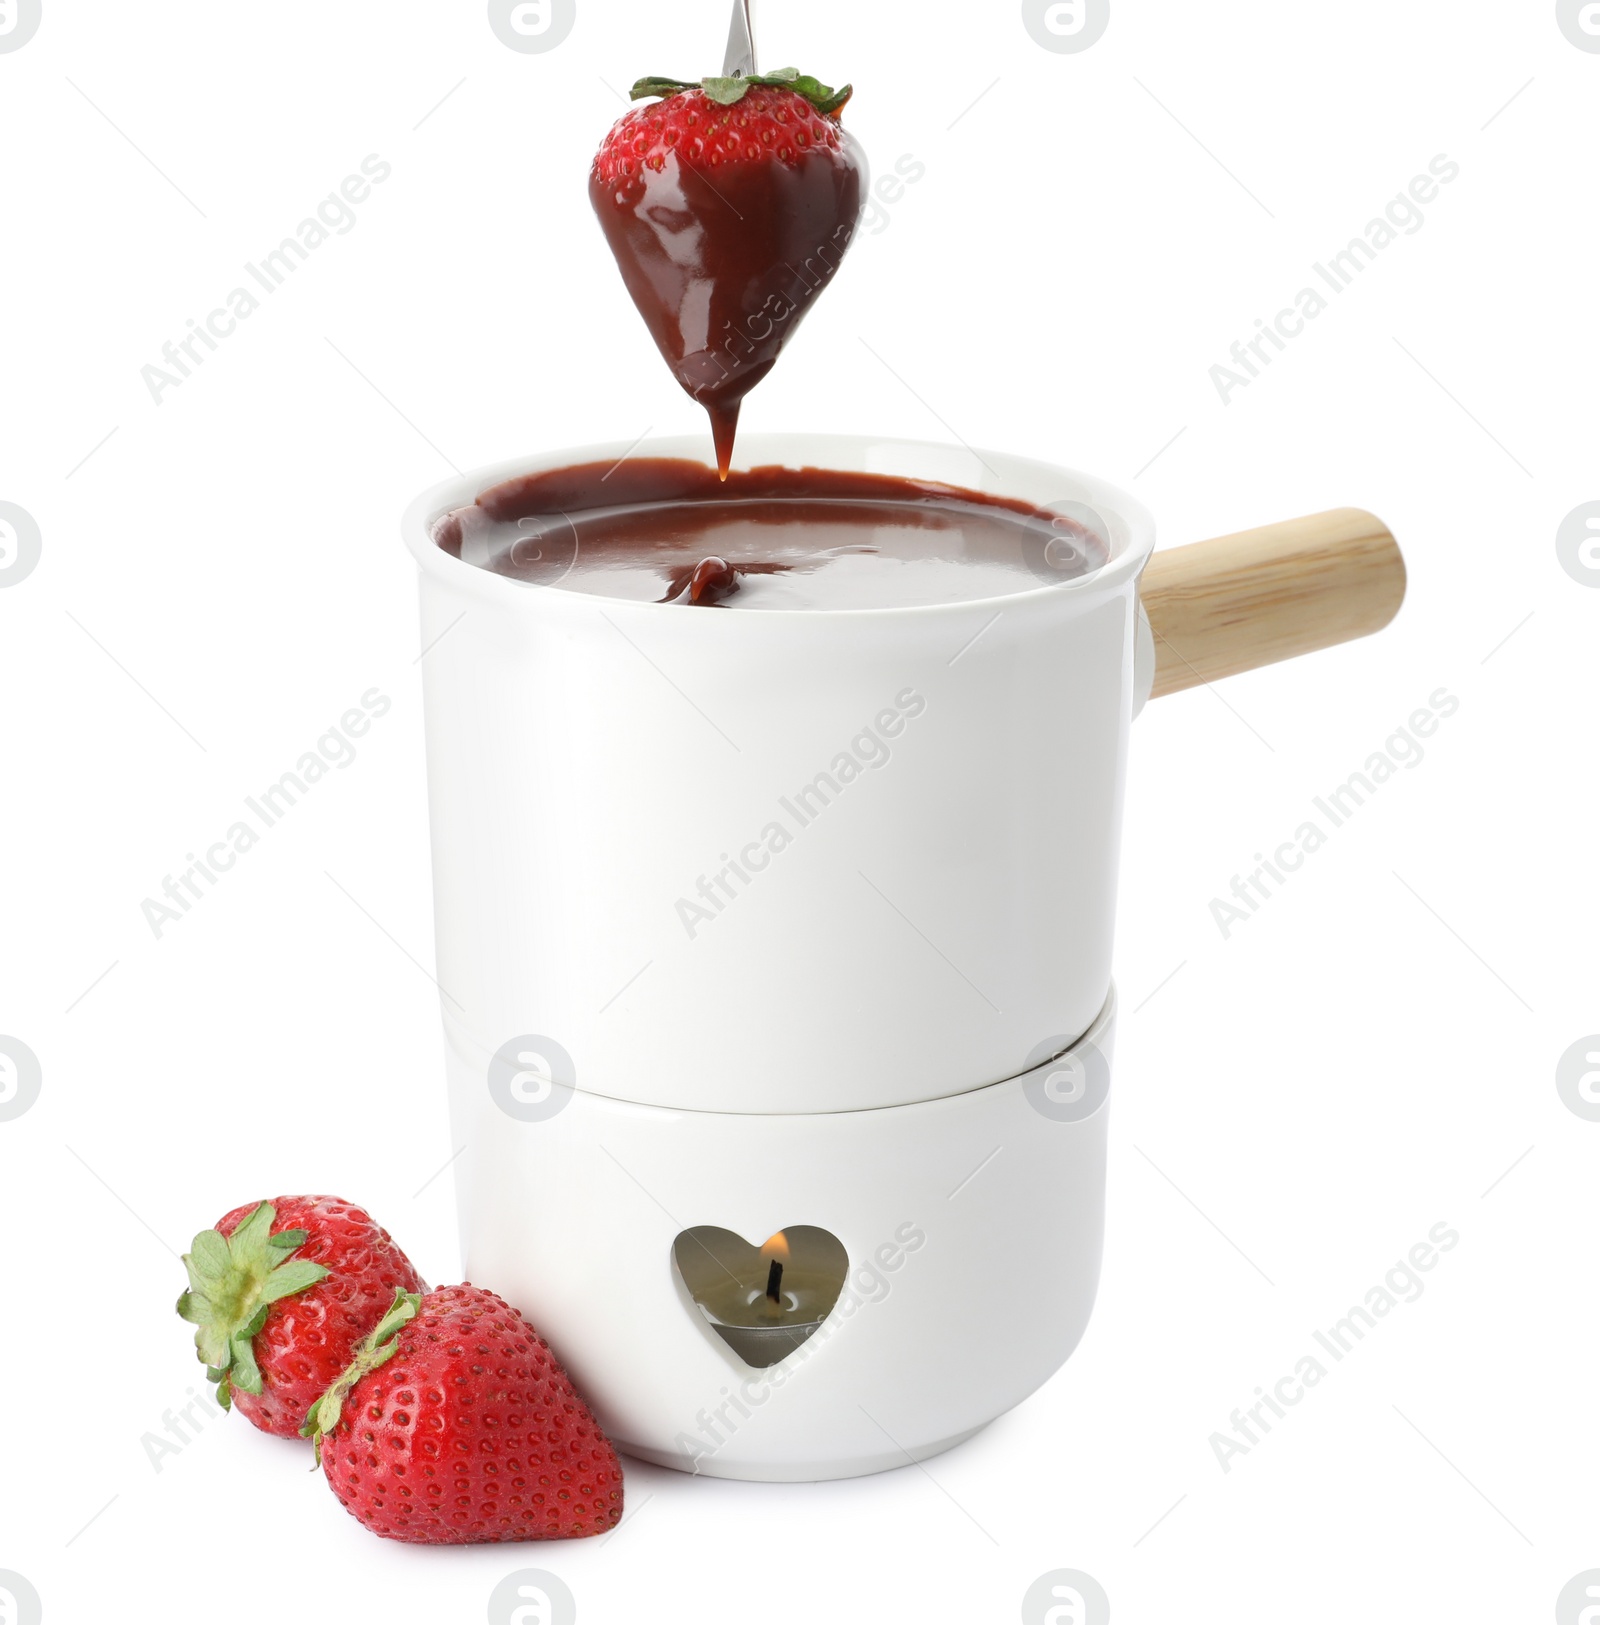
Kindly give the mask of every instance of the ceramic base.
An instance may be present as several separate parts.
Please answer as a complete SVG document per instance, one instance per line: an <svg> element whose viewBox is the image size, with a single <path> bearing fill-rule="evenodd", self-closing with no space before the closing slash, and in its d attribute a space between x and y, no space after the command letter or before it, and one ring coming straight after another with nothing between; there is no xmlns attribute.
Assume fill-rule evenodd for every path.
<svg viewBox="0 0 1600 1625"><path fill-rule="evenodd" d="M717 1477L802 1482L872 1473L934 1455L959 1443L1036 1390L1073 1352L1091 1316L1102 1249L1114 997L1069 1054L1006 1083L921 1104L850 1113L773 1116L667 1111L567 1090L547 1098L537 1121L516 1120L494 1103L480 1063L450 1052L453 1100L467 1277L512 1301L544 1334L620 1449L651 1462ZM765 1371L746 1366L708 1326L672 1262L676 1236L699 1225L720 1225L757 1245L784 1227L818 1225L842 1242L850 1263L839 1301L813 1338Z"/></svg>

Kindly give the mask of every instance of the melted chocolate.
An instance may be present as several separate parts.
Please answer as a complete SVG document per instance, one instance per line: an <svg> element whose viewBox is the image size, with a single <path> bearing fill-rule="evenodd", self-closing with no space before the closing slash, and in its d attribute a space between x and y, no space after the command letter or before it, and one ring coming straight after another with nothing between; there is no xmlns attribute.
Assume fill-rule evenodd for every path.
<svg viewBox="0 0 1600 1625"><path fill-rule="evenodd" d="M659 172L646 168L640 184L619 192L592 174L590 196L631 296L679 384L709 412L721 472L728 472L742 399L766 376L818 293L830 283L856 230L863 202L864 162L849 133L841 132L843 151L815 148L796 160L702 168L675 152Z"/></svg>
<svg viewBox="0 0 1600 1625"><path fill-rule="evenodd" d="M528 584L616 598L739 609L880 608L970 601L1019 593L1087 574L1107 558L1103 540L1074 520L1023 501L895 476L767 467L732 474L724 484L713 469L687 460L639 459L618 465L586 464L515 478L482 493L475 504L444 515L432 530L437 546L460 559Z"/></svg>

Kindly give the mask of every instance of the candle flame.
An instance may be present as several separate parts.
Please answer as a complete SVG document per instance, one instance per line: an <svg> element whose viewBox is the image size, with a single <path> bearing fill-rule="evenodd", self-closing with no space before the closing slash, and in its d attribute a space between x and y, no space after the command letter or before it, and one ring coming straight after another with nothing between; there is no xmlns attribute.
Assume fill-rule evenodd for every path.
<svg viewBox="0 0 1600 1625"><path fill-rule="evenodd" d="M790 1257L790 1248L785 1233L780 1231L767 1240L760 1251L764 1259L777 1261L784 1264L788 1264Z"/></svg>

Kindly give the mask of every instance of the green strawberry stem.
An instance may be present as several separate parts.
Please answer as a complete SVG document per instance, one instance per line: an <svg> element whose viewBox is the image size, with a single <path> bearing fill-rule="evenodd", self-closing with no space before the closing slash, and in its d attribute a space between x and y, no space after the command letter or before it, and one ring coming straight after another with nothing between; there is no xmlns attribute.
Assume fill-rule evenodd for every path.
<svg viewBox="0 0 1600 1625"><path fill-rule="evenodd" d="M641 78L633 87L631 94L634 101L650 97L667 97L698 88L719 105L732 106L740 102L754 85L787 88L805 97L822 114L836 117L853 96L853 86L846 85L837 90L794 68L784 68L765 75L721 77L707 77L695 83L657 77Z"/></svg>
<svg viewBox="0 0 1600 1625"><path fill-rule="evenodd" d="M197 1353L224 1409L230 1408L233 1388L254 1396L262 1393L262 1377L254 1355L253 1340L262 1328L273 1303L310 1288L330 1273L324 1265L291 1257L309 1238L303 1229L270 1234L277 1212L270 1202L262 1202L239 1223L230 1238L213 1229L198 1233L183 1260L191 1286L177 1301L177 1314L198 1327L195 1336Z"/></svg>
<svg viewBox="0 0 1600 1625"><path fill-rule="evenodd" d="M351 1391L364 1377L390 1360L398 1350L398 1332L420 1312L422 1295L398 1288L391 1308L358 1349L354 1360L310 1409L299 1431L303 1437L312 1439L319 1464L322 1439L339 1423L344 1401Z"/></svg>

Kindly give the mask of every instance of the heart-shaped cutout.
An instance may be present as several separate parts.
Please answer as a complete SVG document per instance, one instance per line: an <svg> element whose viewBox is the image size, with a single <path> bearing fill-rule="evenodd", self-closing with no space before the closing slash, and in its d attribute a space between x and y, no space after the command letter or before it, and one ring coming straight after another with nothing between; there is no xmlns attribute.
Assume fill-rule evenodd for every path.
<svg viewBox="0 0 1600 1625"><path fill-rule="evenodd" d="M712 1331L747 1365L759 1369L780 1363L814 1335L837 1303L850 1266L846 1249L829 1231L813 1226L790 1226L757 1247L731 1231L716 1226L700 1226L681 1232L673 1244L674 1266L684 1286Z"/></svg>

